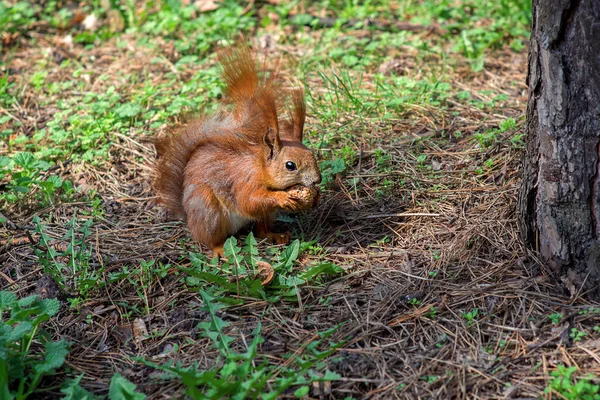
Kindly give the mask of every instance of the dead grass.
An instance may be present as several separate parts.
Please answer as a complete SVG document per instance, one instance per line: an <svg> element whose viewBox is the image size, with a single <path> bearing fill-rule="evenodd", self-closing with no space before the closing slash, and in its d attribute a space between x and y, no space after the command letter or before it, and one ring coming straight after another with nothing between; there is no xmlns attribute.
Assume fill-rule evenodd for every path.
<svg viewBox="0 0 600 400"><path fill-rule="evenodd" d="M492 89L510 96L502 108L483 110L454 101L448 110L417 107L392 125L369 121L357 141L362 150L351 169L324 194L322 205L292 228L306 240L318 238L326 253L302 256L301 265L313 259L328 259L345 268L348 273L323 287L303 287L300 304L276 303L247 299L244 305L227 309L222 317L231 323L228 334L238 337L248 336L261 320L264 340L259 351L276 364L284 364L283 354L301 351L316 333L344 322L331 340L347 342L328 362L329 369L343 376L330 387L313 390L313 398L468 398L472 399L531 398L541 397L550 373L558 364L575 365L587 372L598 374L600 341L591 333L600 316L578 313L590 306L581 293L570 298L554 286L554 278L519 242L514 212L521 153L510 145L509 132L488 149L479 148L471 135L486 126L495 127L507 117L520 118L524 113L526 55L498 51L482 73L474 74L465 63L454 70L456 86L469 90ZM195 326L208 318L199 308L202 299L183 284L174 267L164 279L154 278L142 290L127 281L107 285L74 311L65 302L60 315L46 328L74 344L67 363L72 373L85 373L84 386L98 393L106 393L111 375L118 371L154 399L182 395L179 384L156 380L154 371L131 360L136 355L159 361L174 360L211 367L217 354ZM104 215L92 225L93 266L104 266L106 276L126 265L139 269L139 261L151 259L186 267L190 236L180 223L162 221L152 203L147 162L154 156L143 132L133 131L131 136L115 136L108 164L97 167L75 162L59 168L62 176L99 192ZM48 234L60 243L66 224L81 203L62 203L42 210L21 206L4 211L18 227L0 232L5 244L0 255L0 287L23 295L35 292L65 299L52 280L45 277L33 250L37 235L30 233L33 213L43 214ZM94 51L96 61L90 66L98 73L115 75L115 86L121 77L145 67L148 55L119 52L110 41ZM21 120L24 133L39 129L53 112L52 99L25 97L15 110L0 110ZM10 62L17 69L10 77L18 83L27 64L43 56L44 41L15 51ZM152 336L142 341L137 331L139 320L126 314L134 307L140 310L147 306L152 312L141 319ZM391 156L387 173L376 170L373 142ZM384 178L406 181L381 197L377 192ZM574 343L569 336L572 327L590 333L584 340ZM167 62L153 65L152 79L160 80L161 69L172 69ZM428 157L423 165L410 155L416 146ZM475 167L494 157L493 167L479 174ZM547 315L563 312L561 324L553 325ZM446 139L441 133L461 130L462 138ZM471 324L465 314L478 310ZM80 48L76 58L86 55Z"/></svg>

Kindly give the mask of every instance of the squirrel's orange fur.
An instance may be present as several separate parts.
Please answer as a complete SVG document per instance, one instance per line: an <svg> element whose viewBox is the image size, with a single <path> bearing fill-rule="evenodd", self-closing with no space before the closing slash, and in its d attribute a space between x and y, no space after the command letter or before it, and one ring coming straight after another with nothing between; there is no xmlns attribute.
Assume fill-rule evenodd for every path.
<svg viewBox="0 0 600 400"><path fill-rule="evenodd" d="M212 248L215 254L222 254L222 246L226 238L248 223L255 222L260 237L272 237L270 231L276 212L283 210L295 212L311 207L306 201L307 196L298 196L299 190L287 190L298 185L318 196L316 185L322 180L313 153L301 143L306 112L303 91L299 88L285 89L277 69L268 74L259 70L256 54L246 44L240 43L220 52L219 60L223 69L222 78L226 85L225 98L217 112L210 116L204 116L172 131L155 141L157 152L154 186L159 201L174 217L185 218L194 239Z"/></svg>

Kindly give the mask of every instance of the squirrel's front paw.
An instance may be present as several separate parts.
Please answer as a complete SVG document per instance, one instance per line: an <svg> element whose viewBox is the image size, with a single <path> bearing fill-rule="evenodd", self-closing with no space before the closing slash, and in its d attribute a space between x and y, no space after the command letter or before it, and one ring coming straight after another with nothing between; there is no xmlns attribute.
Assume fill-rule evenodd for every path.
<svg viewBox="0 0 600 400"><path fill-rule="evenodd" d="M297 212L302 209L302 205L300 200L295 193L281 192L281 198L279 206L282 209L291 212Z"/></svg>

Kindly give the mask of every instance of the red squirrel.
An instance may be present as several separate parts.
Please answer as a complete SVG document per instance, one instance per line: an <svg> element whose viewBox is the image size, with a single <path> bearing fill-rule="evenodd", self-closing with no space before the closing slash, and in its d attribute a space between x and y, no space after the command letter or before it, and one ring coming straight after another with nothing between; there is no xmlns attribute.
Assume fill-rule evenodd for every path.
<svg viewBox="0 0 600 400"><path fill-rule="evenodd" d="M318 185L321 181L321 175L313 154L302 142L306 111L303 89L299 88L286 88L277 67L268 74L260 70L256 52L243 42L220 51L218 59L222 68L221 77L226 86L223 100L214 114L202 116L155 140L157 155L153 185L160 204L164 206L173 217L185 219L194 240L212 249L214 256L223 256L223 245L227 237L254 221L257 236L281 243L289 242L289 234L276 234L271 231L278 211L297 212L315 207L319 196Z"/></svg>

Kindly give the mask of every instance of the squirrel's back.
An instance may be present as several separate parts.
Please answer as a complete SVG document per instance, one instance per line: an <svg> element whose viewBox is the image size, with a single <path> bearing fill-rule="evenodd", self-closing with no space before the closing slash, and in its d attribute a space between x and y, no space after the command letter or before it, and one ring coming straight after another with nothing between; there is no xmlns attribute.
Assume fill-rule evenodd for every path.
<svg viewBox="0 0 600 400"><path fill-rule="evenodd" d="M182 219L185 215L182 203L184 174L185 168L196 149L214 133L232 127L227 122L232 119L222 115L215 115L209 118L200 118L188 123L171 129L165 134L154 141L157 154L157 158L154 173L153 187L158 196L158 202L168 210L171 218Z"/></svg>

